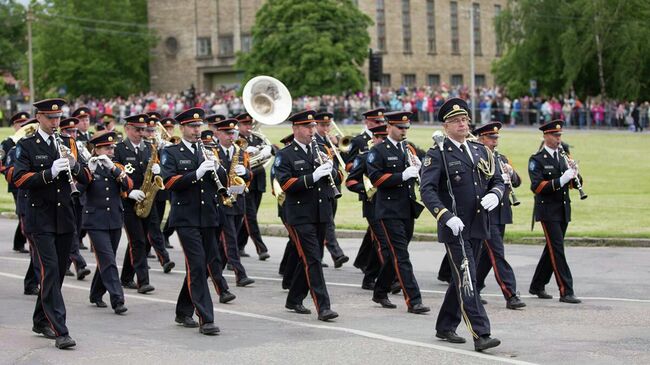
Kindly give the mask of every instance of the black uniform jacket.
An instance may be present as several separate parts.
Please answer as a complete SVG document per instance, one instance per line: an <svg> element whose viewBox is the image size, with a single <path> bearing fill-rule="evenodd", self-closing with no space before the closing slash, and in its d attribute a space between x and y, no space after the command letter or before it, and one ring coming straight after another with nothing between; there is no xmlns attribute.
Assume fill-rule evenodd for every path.
<svg viewBox="0 0 650 365"><path fill-rule="evenodd" d="M127 195L133 187L133 182L126 174L122 174L123 170L123 166L116 164L112 171L101 166L98 166L92 175L92 179L86 187L85 198L85 202L82 211L82 229L91 230L104 230L121 229L123 224L123 208L121 195Z"/></svg>
<svg viewBox="0 0 650 365"><path fill-rule="evenodd" d="M20 140L16 148L16 157L12 179L17 188L27 190L27 197L24 209L25 218L24 227L26 233L68 233L76 231L73 205L73 201L70 197L71 191L68 174L65 170L61 172L53 179L51 169L53 161L59 158L59 153L54 146L48 146L47 142L43 140L39 133L35 133ZM87 184L91 178L90 172L82 162L77 161L70 169L74 179L81 184ZM62 138L63 144L70 149L71 154L77 158L77 147L73 138Z"/></svg>
<svg viewBox="0 0 650 365"><path fill-rule="evenodd" d="M477 167L481 160L488 161L488 149L480 143L468 141L469 148L473 157L473 161L447 138L444 142L444 152L446 159L449 176L446 175L441 152L438 147L429 149L423 161L421 173L421 197L424 203L438 222L437 232L439 242L449 243L455 241L451 229L446 226L446 222L454 216L452 206L452 202L447 183L449 179L456 202L457 215L463 222L465 226L462 233L464 239L489 239L489 215L479 202L487 193L495 193L502 201L504 189L503 181L497 164L494 175L490 178L486 177Z"/></svg>
<svg viewBox="0 0 650 365"><path fill-rule="evenodd" d="M133 189L140 189L144 179L144 175L151 156L152 147L151 143L145 141L144 144L145 148L139 151L136 156L134 145L127 139L126 139L116 144L113 161L114 161L124 166L127 173L133 182ZM125 209L133 210L136 202L135 200L124 197L123 202ZM131 169L134 170L130 173L127 172Z"/></svg>
<svg viewBox="0 0 650 365"><path fill-rule="evenodd" d="M512 224L513 222L512 205L510 199L510 194L511 188L509 185L505 185L505 191L504 196L501 200L499 205L495 209L490 212L490 224L495 224L499 225L508 224ZM521 184L521 178L513 168L513 174L511 177L511 183L513 188L519 187ZM497 154L503 163L511 164L508 158L505 155ZM495 152L495 158L498 156Z"/></svg>
<svg viewBox="0 0 650 365"><path fill-rule="evenodd" d="M171 197L171 208L168 219L170 227L217 227L221 225L221 218L219 205L221 204L220 197L217 192L217 185L215 181L214 172L209 171L202 178L197 179L196 170L203 160L196 157L182 142L165 148L161 154L162 174L166 189L170 191ZM224 168L219 166L218 173L221 183L225 186L227 178Z"/></svg>
<svg viewBox="0 0 650 365"><path fill-rule="evenodd" d="M375 219L416 219L423 210L423 206L417 202L415 190L416 180L412 178L406 181L402 181L402 172L409 166L406 153L401 151L387 138L381 143L371 148L368 154L366 165L368 175L372 183L377 189L375 196ZM415 150L410 147L411 153L416 154Z"/></svg>
<svg viewBox="0 0 650 365"><path fill-rule="evenodd" d="M374 196L372 201L368 201L363 180L365 174L367 177L366 161L368 153L367 152L358 154L352 163L352 167L349 172L346 181L346 186L349 190L358 194L359 198L362 202L362 209L363 217L370 219L374 219L375 214L374 213L375 208L374 205Z"/></svg>
<svg viewBox="0 0 650 365"><path fill-rule="evenodd" d="M368 143L372 138L365 129L362 133L352 138L350 145L349 151L345 154L343 156L346 165L345 167L346 171L350 171L357 155L367 152L369 151Z"/></svg>
<svg viewBox="0 0 650 365"><path fill-rule="evenodd" d="M288 224L293 225L313 223L326 223L333 220L332 203L334 196L329 177L325 176L314 183L312 174L318 166L313 152L309 155L294 141L278 152L274 164L274 173L282 189L287 195L283 206L285 218ZM339 184L341 175L333 168L331 175L335 182ZM325 146L319 145L319 149L331 158L329 151Z"/></svg>
<svg viewBox="0 0 650 365"><path fill-rule="evenodd" d="M248 187L249 191L266 192L266 172L263 165L260 165L252 170L252 179L251 179ZM247 141L249 146L261 148L266 145L263 139L255 135L251 134L248 138L241 136Z"/></svg>

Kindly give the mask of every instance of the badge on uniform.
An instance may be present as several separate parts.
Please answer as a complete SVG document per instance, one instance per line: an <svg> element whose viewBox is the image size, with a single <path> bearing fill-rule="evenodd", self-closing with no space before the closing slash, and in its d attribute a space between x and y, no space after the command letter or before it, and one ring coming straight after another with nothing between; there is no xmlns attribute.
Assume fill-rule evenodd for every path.
<svg viewBox="0 0 650 365"><path fill-rule="evenodd" d="M165 151L163 151L160 161L163 165L166 163L168 156L167 152Z"/></svg>
<svg viewBox="0 0 650 365"><path fill-rule="evenodd" d="M353 167L351 168L355 169L359 166L360 162L360 158L356 157L353 163Z"/></svg>
<svg viewBox="0 0 650 365"><path fill-rule="evenodd" d="M373 163L375 159L375 152L373 151L369 153L368 157L368 161L369 163Z"/></svg>
<svg viewBox="0 0 650 365"><path fill-rule="evenodd" d="M456 175L454 178L454 181L458 183L459 182L460 182L462 178L461 177L460 175Z"/></svg>
<svg viewBox="0 0 650 365"><path fill-rule="evenodd" d="M431 157L427 155L423 160L423 165L424 167L428 167L431 163L432 159Z"/></svg>
<svg viewBox="0 0 650 365"><path fill-rule="evenodd" d="M129 163L125 165L124 170L127 174L132 174L135 170L131 163Z"/></svg>
<svg viewBox="0 0 650 365"><path fill-rule="evenodd" d="M280 155L276 155L275 159L274 166L279 167L281 162L281 157Z"/></svg>
<svg viewBox="0 0 650 365"><path fill-rule="evenodd" d="M535 169L535 162L534 160L530 160L528 168L529 168L529 171L534 171Z"/></svg>
<svg viewBox="0 0 650 365"><path fill-rule="evenodd" d="M16 151L15 155L16 159L19 159L21 152L22 148L20 144L16 147Z"/></svg>

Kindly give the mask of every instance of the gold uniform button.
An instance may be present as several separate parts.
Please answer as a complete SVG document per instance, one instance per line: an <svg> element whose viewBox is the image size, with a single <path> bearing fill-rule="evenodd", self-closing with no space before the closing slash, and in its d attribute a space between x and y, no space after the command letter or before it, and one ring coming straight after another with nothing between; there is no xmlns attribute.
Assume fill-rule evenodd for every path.
<svg viewBox="0 0 650 365"><path fill-rule="evenodd" d="M106 197L106 201L109 201L111 199L108 197Z"/></svg>
<svg viewBox="0 0 650 365"><path fill-rule="evenodd" d="M107 207L106 210L109 211L110 211L110 207Z"/></svg>
<svg viewBox="0 0 650 365"><path fill-rule="evenodd" d="M323 202L322 201L322 199L319 199L319 203Z"/></svg>
<svg viewBox="0 0 650 365"><path fill-rule="evenodd" d="M201 201L201 204L204 205L204 201Z"/></svg>
<svg viewBox="0 0 650 365"><path fill-rule="evenodd" d="M297 201L297 204L300 204L300 201Z"/></svg>
<svg viewBox="0 0 650 365"><path fill-rule="evenodd" d="M109 191L109 187L106 187L105 190L108 191Z"/></svg>
<svg viewBox="0 0 650 365"><path fill-rule="evenodd" d="M201 193L204 193L204 189L201 189Z"/></svg>
<svg viewBox="0 0 650 365"><path fill-rule="evenodd" d="M477 209L477 214L481 213L480 212L480 208L478 211Z"/></svg>
<svg viewBox="0 0 650 365"><path fill-rule="evenodd" d="M318 191L321 191L321 188L319 186Z"/></svg>
<svg viewBox="0 0 650 365"><path fill-rule="evenodd" d="M57 206L61 206L61 205L60 201L58 204L57 202Z"/></svg>
<svg viewBox="0 0 650 365"><path fill-rule="evenodd" d="M57 193L60 192L60 189L57 189Z"/></svg>
<svg viewBox="0 0 650 365"><path fill-rule="evenodd" d="M390 200L391 198L392 197L387 197L387 200Z"/></svg>

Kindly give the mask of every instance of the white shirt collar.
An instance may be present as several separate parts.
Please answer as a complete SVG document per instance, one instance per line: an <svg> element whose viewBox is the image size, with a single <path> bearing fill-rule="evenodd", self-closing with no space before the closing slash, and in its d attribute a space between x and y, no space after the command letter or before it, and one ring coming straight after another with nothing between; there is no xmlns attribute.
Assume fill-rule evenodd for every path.
<svg viewBox="0 0 650 365"><path fill-rule="evenodd" d="M127 139L131 145L135 148L138 148L140 150L144 150L145 146L144 139L141 139L140 143L136 145L131 140L127 138Z"/></svg>
<svg viewBox="0 0 650 365"><path fill-rule="evenodd" d="M368 136L372 138L373 136L372 132L367 128L364 128L363 132L362 130L362 134L364 133L368 135Z"/></svg>
<svg viewBox="0 0 650 365"><path fill-rule="evenodd" d="M49 137L54 135L49 135L40 128L37 129L37 130L42 139L47 143L49 143Z"/></svg>
<svg viewBox="0 0 650 365"><path fill-rule="evenodd" d="M552 156L554 156L554 153L559 151L557 150L559 149L552 149L545 144L544 145L544 149Z"/></svg>
<svg viewBox="0 0 650 365"><path fill-rule="evenodd" d="M234 146L232 145L228 148L227 148L222 145L220 145L221 148L225 155L226 151L228 152L228 156L232 157L233 155Z"/></svg>
<svg viewBox="0 0 650 365"><path fill-rule="evenodd" d="M467 140L466 140L462 143L459 142L451 138L448 138L459 150L461 145L465 145L465 148L468 150Z"/></svg>
<svg viewBox="0 0 650 365"><path fill-rule="evenodd" d="M386 138L397 148L399 148L398 144L401 143L394 140L389 136Z"/></svg>
<svg viewBox="0 0 650 365"><path fill-rule="evenodd" d="M181 139L184 145L193 153L194 153L194 151L192 147L192 143L187 141L188 140L182 139Z"/></svg>
<svg viewBox="0 0 650 365"><path fill-rule="evenodd" d="M303 144L296 139L293 140L297 143L295 144L297 144L302 148L305 153L307 153L307 146L304 144Z"/></svg>

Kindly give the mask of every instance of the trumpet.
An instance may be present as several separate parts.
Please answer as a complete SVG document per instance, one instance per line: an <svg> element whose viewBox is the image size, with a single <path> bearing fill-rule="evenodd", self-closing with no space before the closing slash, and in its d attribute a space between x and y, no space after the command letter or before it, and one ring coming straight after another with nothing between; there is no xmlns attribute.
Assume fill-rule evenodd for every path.
<svg viewBox="0 0 650 365"><path fill-rule="evenodd" d="M80 193L77 188L73 177L72 170L70 163L70 157L75 158L72 155L70 148L64 145L60 133L54 133L55 139L54 138L56 149L58 150L60 158L66 158L66 169L68 177L68 181L71 189L70 197L79 197Z"/></svg>
<svg viewBox="0 0 650 365"><path fill-rule="evenodd" d="M321 166L325 163L330 161L329 157L327 156L320 150L315 136L312 136L311 147L313 153L317 156L316 160ZM342 196L340 192L336 186L334 179L331 175L328 175L330 184L335 198L337 199Z"/></svg>
<svg viewBox="0 0 650 365"><path fill-rule="evenodd" d="M577 171L578 167L578 166L577 162L570 158L568 156L563 147L561 143L558 147L558 150L560 154L564 159L564 160L568 167L573 168ZM574 184L576 188L577 188L579 192L580 198L582 200L586 199L588 196L584 191L581 184L580 179L577 175L574 179Z"/></svg>
<svg viewBox="0 0 650 365"><path fill-rule="evenodd" d="M197 141L197 145L201 152L205 160L213 161L214 163L213 173L213 177L217 186L217 193L225 197L229 197L227 190L223 185L220 180L217 173L219 165L218 161L212 157L215 155L209 156L207 150L204 145L200 137L199 137Z"/></svg>
<svg viewBox="0 0 650 365"><path fill-rule="evenodd" d="M520 204L520 202L517 198L514 192L514 189L512 185L512 181L510 180L510 176L508 173L508 181L504 182L510 189L510 193L511 205L516 206ZM494 157L499 163L502 172L506 172L507 166L506 168L506 163L502 162L501 156L497 150L495 148L494 153Z"/></svg>

